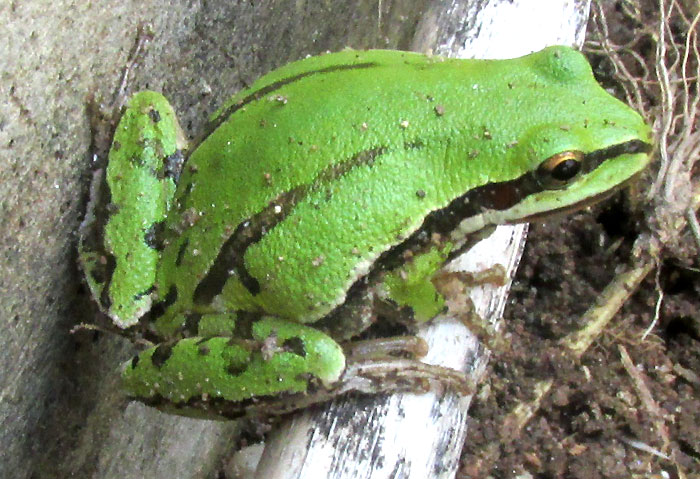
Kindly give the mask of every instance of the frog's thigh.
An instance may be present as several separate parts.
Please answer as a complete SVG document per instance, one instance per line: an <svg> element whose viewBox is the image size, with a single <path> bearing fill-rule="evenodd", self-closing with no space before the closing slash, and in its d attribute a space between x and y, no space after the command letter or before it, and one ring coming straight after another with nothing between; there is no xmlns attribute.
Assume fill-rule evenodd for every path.
<svg viewBox="0 0 700 479"><path fill-rule="evenodd" d="M263 318L252 325L252 340L226 337L197 337L182 339L173 343L165 343L142 352L126 365L123 374L123 385L131 397L172 412L188 415L207 415L207 411L212 414L233 417L244 414L248 406L261 400L308 393L310 389L329 387L339 379L345 369L345 356L340 346L323 332L300 324L273 318Z"/></svg>
<svg viewBox="0 0 700 479"><path fill-rule="evenodd" d="M115 131L104 179L109 191L102 184L102 177L98 175L93 190L99 189L104 198L92 198L84 224L81 228L80 257L91 292L114 323L123 328L133 326L144 313L150 309L154 297L156 272L160 256L159 248L154 245L154 227L166 218L175 190L175 179L182 164L184 141L172 107L162 95L147 91L134 94Z"/></svg>

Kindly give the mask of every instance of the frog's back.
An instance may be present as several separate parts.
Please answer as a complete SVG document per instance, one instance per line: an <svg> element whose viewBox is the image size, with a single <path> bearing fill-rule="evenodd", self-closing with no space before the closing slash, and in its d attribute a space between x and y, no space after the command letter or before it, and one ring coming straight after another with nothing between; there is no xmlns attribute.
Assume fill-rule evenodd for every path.
<svg viewBox="0 0 700 479"><path fill-rule="evenodd" d="M178 210L168 218L169 239L159 277L162 296L174 290L182 309L259 311L306 322L318 319L344 300L345 292L374 266L376 259L414 233L429 213L446 206L459 195L494 178L517 177L531 166L523 164L511 172L504 169L504 158L529 121L528 110L565 93L537 88L538 73L532 68L515 68L506 61L459 61L395 51L347 51L301 60L266 75L226 104L212 120L207 138L191 153L177 189ZM515 84L532 86L521 97L512 91ZM495 105L510 113L493 115Z"/></svg>

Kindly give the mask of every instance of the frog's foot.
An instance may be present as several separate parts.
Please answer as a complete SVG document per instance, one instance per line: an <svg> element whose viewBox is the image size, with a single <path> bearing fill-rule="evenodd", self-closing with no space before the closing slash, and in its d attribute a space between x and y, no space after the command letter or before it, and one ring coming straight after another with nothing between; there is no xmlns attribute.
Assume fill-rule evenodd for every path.
<svg viewBox="0 0 700 479"><path fill-rule="evenodd" d="M341 395L354 392L364 394L372 394L406 392L421 393L435 391L440 393L449 390L465 395L474 393L474 384L467 379L465 374L454 369L423 363L415 359L389 358L387 359L372 359L349 363L340 380L330 388L321 387L306 393L286 396L271 400L262 399L256 403L252 402L237 409L230 417L236 418L243 415L254 416L266 416L287 414L317 404L329 401ZM218 409L217 414L224 417L230 416L224 409Z"/></svg>
<svg viewBox="0 0 700 479"><path fill-rule="evenodd" d="M469 292L470 288L487 284L497 286L503 286L507 279L503 266L497 266L481 272L476 273L441 271L432 278L432 282L436 289L444 298L448 313L461 322L481 340L491 351L503 351L508 349L508 341L494 324L479 315L475 310Z"/></svg>
<svg viewBox="0 0 700 479"><path fill-rule="evenodd" d="M431 391L442 392L446 390L452 390L464 395L473 393L474 385L462 372L449 368L427 364L414 359L392 358L383 360L372 359L349 363L343 375L337 383L330 389L323 388L303 394L298 394L263 403L249 405L246 409L247 415L281 415L305 408L312 405L329 401L341 395L354 392L364 394L371 394L404 392L423 393Z"/></svg>
<svg viewBox="0 0 700 479"><path fill-rule="evenodd" d="M472 394L475 389L474 385L462 372L450 368L427 364L415 359L399 358L350 360L338 381L328 387L311 381L307 392L272 396L261 396L238 402L230 402L220 398L196 397L188 401L186 405L167 402L161 397L156 400L140 400L169 413L194 417L212 419L236 419L244 416L263 418L291 413L313 405L323 403L348 393L373 394L402 392L423 393L434 391L441 394L447 391L454 391L462 395Z"/></svg>
<svg viewBox="0 0 700 479"><path fill-rule="evenodd" d="M112 137L120 117L122 109L126 104L129 96L127 92L131 79L132 72L142 60L148 43L153 39L153 27L148 23L143 23L139 25L134 43L129 53L127 61L122 70L119 83L115 89L111 99L105 100L96 93L96 89L89 92L86 105L91 134L90 154L94 162L100 166L105 162L112 142Z"/></svg>
<svg viewBox="0 0 700 479"><path fill-rule="evenodd" d="M352 393L371 394L405 392L422 393L432 391L440 393L449 390L465 395L473 393L474 385L463 372L445 367L423 363L415 358L424 356L427 352L427 343L421 338L414 336L400 336L355 342L344 345L344 350L348 354L346 368L338 380L329 386L317 385L303 394L297 394L271 401L266 401L264 407L257 405L250 405L247 409L247 414L284 414L316 404L328 401L343 394Z"/></svg>
<svg viewBox="0 0 700 479"><path fill-rule="evenodd" d="M112 101L113 107L115 114L125 105L129 96L127 92L131 78L132 72L143 58L148 44L154 37L153 27L149 22L144 22L139 24L134 42L128 56L127 61L123 68L119 84L115 91L114 97Z"/></svg>
<svg viewBox="0 0 700 479"><path fill-rule="evenodd" d="M416 336L399 336L394 337L354 342L345 348L348 355L347 366L338 384L334 385L337 394L353 391L371 394L384 392L419 391L427 391L442 388L454 390L462 394L473 393L473 385L463 372L450 368L423 363L417 359L426 355L429 347L423 339Z"/></svg>
<svg viewBox="0 0 700 479"><path fill-rule="evenodd" d="M360 361L375 358L397 357L420 358L424 357L428 351L428 346L425 340L417 336L412 336L394 336L393 337L354 341L343 344L344 351L349 361Z"/></svg>
<svg viewBox="0 0 700 479"><path fill-rule="evenodd" d="M386 358L384 359L371 359L349 362L347 367L341 379L334 389L337 395L353 391L369 394L393 392L422 392L446 390L452 390L464 395L472 393L474 389L473 384L469 381L464 373L450 368L428 364L415 359L397 358Z"/></svg>

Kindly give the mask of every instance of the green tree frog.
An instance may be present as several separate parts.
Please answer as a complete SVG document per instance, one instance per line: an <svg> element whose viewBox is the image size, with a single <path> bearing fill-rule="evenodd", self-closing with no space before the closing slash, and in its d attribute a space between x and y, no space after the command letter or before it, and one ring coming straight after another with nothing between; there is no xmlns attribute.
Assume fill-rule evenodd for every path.
<svg viewBox="0 0 700 479"><path fill-rule="evenodd" d="M647 166L651 148L650 129L636 112L604 91L596 82L583 55L567 47L558 46L512 60L461 60L397 51L345 51L302 59L267 74L224 104L210 119L203 134L187 145L170 105L161 94L147 91L133 95L116 129L103 178L94 184L91 204L81 232L80 259L92 294L116 331L150 346L123 367L123 384L129 396L171 413L202 417L234 418L246 414L280 414L351 391L371 392L420 389L435 382L459 389L465 386L461 372L420 363L423 345L410 337L358 341L354 339L379 318L415 323L429 320L447 308L437 280L442 266L469 246L468 235L492 225L518 222L579 208L610 195Z"/></svg>

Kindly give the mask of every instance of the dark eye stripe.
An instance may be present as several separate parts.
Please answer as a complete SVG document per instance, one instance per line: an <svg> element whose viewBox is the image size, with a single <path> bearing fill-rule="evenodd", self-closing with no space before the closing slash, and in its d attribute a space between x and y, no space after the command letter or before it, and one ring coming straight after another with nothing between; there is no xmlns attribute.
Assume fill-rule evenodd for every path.
<svg viewBox="0 0 700 479"><path fill-rule="evenodd" d="M584 155L583 173L589 172L595 169L606 160L626 154L645 153L651 153L653 146L640 140L633 140L627 142L615 145L588 153Z"/></svg>
<svg viewBox="0 0 700 479"><path fill-rule="evenodd" d="M372 270L391 270L402 264L405 253L409 251L419 252L435 239L435 235L446 237L459 226L461 222L477 215L486 210L507 210L532 195L548 189L538 180L536 172L528 172L519 177L509 181L489 183L471 190L451 201L446 207L434 211L427 215L421 227L404 241L382 254ZM639 140L633 140L583 155L582 174L591 172L607 160L624 154L647 153L651 151L652 146ZM462 251L455 251L450 257L458 255Z"/></svg>

